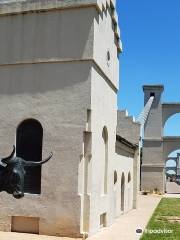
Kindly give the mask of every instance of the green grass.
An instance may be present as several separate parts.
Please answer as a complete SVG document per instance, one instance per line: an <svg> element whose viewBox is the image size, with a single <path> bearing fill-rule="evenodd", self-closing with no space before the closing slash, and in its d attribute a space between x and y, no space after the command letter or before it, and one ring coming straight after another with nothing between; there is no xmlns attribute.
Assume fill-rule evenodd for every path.
<svg viewBox="0 0 180 240"><path fill-rule="evenodd" d="M164 229L172 230L172 233L165 233L167 234L162 233L158 234L152 233L152 234L144 232L143 237L142 235L141 240L167 240L165 239L172 240L180 240L180 222L170 222L165 218L168 216L172 216L179 217L180 219L180 198L162 198L159 204L153 214L146 228L146 229L150 230L159 229L163 230Z"/></svg>

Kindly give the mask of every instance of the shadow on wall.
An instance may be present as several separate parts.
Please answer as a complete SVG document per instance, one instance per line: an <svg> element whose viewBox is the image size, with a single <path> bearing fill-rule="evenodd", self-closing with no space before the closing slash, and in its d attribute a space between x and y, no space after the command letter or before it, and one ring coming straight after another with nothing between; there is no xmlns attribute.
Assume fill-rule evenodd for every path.
<svg viewBox="0 0 180 240"><path fill-rule="evenodd" d="M55 90L71 87L73 91L73 86L80 84L84 82L90 78L90 63L84 63L72 62L70 63L65 63L57 64L59 63L41 64L36 64L16 65L9 67L8 66L0 68L0 94L7 94L12 95L10 94L28 93L32 94L39 93L43 93L49 91L57 91Z"/></svg>
<svg viewBox="0 0 180 240"><path fill-rule="evenodd" d="M13 15L1 16L0 33L1 31L0 40L0 63L18 62L27 61L33 59L53 59L57 58L66 59L66 58L73 59L80 59L88 51L92 47L91 34L93 27L93 23L94 9L90 10L85 8L82 10L77 8L66 11L61 11L57 10L45 12L31 13Z"/></svg>

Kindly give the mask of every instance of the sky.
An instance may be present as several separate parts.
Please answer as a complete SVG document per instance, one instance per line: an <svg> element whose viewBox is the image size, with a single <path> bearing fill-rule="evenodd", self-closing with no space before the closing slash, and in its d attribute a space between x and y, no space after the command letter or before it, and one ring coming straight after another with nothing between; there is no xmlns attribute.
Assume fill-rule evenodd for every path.
<svg viewBox="0 0 180 240"><path fill-rule="evenodd" d="M120 88L118 96L118 108L123 109L127 109L130 115L137 117L143 108L143 95L142 86L145 84L163 84L165 88L162 99L163 102L180 102L180 0L153 0L149 1L145 0L117 0L117 10L119 17L119 22L121 33L121 38L123 46L123 52L120 56ZM180 114L178 114L170 118L165 127L165 135L180 135Z"/></svg>

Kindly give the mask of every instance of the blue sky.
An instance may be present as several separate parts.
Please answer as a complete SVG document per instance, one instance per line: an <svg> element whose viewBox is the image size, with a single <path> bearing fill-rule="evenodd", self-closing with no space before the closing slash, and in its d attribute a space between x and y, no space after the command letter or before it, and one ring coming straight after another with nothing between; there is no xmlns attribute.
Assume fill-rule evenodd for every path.
<svg viewBox="0 0 180 240"><path fill-rule="evenodd" d="M163 96L163 102L180 102L180 0L153 0L149 1L141 0L117 0L117 10L119 17L119 21L121 32L121 37L123 45L123 52L120 57L120 89L118 97L118 106L121 110L127 108L129 113L137 117L143 107L143 97L142 84L163 84L165 88ZM180 135L180 114L176 117L172 117L168 123L165 130L166 135Z"/></svg>

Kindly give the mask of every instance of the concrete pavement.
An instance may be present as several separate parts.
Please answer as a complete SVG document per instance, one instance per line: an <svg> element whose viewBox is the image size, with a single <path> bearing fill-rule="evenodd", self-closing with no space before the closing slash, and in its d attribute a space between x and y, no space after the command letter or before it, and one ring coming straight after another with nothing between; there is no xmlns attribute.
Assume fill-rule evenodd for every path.
<svg viewBox="0 0 180 240"><path fill-rule="evenodd" d="M178 183L172 182L166 182L166 192L169 194L180 194L180 185L176 184Z"/></svg>
<svg viewBox="0 0 180 240"><path fill-rule="evenodd" d="M141 234L136 234L136 229L140 229L144 230L147 224L155 209L162 197L163 196L153 195L149 195L145 196L140 194L139 199L138 209L133 210L123 215L119 218L116 221L112 226L105 228L104 228L98 233L94 236L93 236L87 239L90 240L136 240L140 238Z"/></svg>
<svg viewBox="0 0 180 240"><path fill-rule="evenodd" d="M17 233L11 232L0 232L0 240L77 240L79 239L58 237L48 236L32 234Z"/></svg>
<svg viewBox="0 0 180 240"><path fill-rule="evenodd" d="M180 198L180 194L168 194L168 193L164 195L164 197L169 198Z"/></svg>
<svg viewBox="0 0 180 240"><path fill-rule="evenodd" d="M140 229L144 230L154 210L158 204L161 199L161 196L155 195L149 195L145 196L143 195L139 195L139 198L138 209L135 209L123 215L115 221L115 223L111 226L106 228L102 228L100 232L93 236L88 238L88 240L136 240L140 238L141 234L136 234L136 229ZM15 233L0 232L0 240L55 240L75 240L71 238L66 238L46 236L36 235L31 234Z"/></svg>

